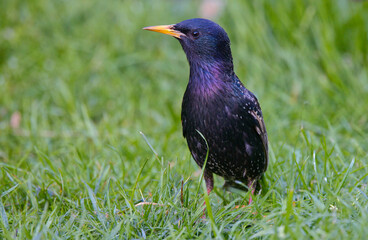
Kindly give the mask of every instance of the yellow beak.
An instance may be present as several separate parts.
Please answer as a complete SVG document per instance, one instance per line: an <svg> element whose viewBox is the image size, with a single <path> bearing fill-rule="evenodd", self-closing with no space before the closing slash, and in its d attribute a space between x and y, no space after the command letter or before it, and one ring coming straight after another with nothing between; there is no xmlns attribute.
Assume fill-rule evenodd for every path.
<svg viewBox="0 0 368 240"><path fill-rule="evenodd" d="M180 39L180 37L186 35L178 31L173 29L174 25L161 25L157 26L153 26L145 27L142 29L147 30L157 32L169 35L174 37Z"/></svg>

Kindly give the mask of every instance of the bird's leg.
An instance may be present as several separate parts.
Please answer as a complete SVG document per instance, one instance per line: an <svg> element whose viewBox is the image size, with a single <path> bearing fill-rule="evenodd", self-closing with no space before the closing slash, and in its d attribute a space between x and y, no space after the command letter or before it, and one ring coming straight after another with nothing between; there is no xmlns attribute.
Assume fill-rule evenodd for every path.
<svg viewBox="0 0 368 240"><path fill-rule="evenodd" d="M249 205L251 204L253 200L252 199L252 195L253 197L256 187L256 180L252 180L254 181L251 181L248 183L248 187L251 192L249 200Z"/></svg>
<svg viewBox="0 0 368 240"><path fill-rule="evenodd" d="M205 168L204 173L204 178L207 190L207 191L208 196L213 189L214 185L213 173ZM203 219L207 218L206 217L206 204L205 202L203 203L204 207L202 218Z"/></svg>
<svg viewBox="0 0 368 240"><path fill-rule="evenodd" d="M204 173L204 178L207 190L207 194L211 194L210 193L213 189L214 188L214 184L213 173L205 168Z"/></svg>

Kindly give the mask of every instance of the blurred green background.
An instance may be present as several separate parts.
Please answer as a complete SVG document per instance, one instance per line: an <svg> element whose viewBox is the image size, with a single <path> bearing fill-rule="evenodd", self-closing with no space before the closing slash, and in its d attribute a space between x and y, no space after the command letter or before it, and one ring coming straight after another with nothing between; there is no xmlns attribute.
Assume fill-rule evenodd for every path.
<svg viewBox="0 0 368 240"><path fill-rule="evenodd" d="M5 238L93 238L97 237L114 238L210 238L307 238L326 239L351 237L357 239L368 235L366 227L367 218L368 84L368 2L341 0L312 1L263 0L231 1L129 1L90 1L2 0L0 5L0 235ZM227 31L231 40L236 73L246 86L257 95L262 107L270 142L270 164L266 177L269 186L250 208L234 209L235 205L241 204L247 193L221 193L222 178L215 178L219 193L211 195L213 218L201 220L203 197L202 190L197 194L199 169L191 158L181 131L180 115L181 101L188 80L189 70L185 56L178 42L170 37L141 30L145 26L176 23L186 19L200 16L211 17ZM141 201L155 202L166 206L134 206ZM183 191L184 200L177 196Z"/></svg>

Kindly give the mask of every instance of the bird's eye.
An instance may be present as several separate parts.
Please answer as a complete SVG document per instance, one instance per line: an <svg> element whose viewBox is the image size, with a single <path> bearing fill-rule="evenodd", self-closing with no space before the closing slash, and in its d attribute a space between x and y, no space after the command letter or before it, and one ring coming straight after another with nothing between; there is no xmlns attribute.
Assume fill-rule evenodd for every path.
<svg viewBox="0 0 368 240"><path fill-rule="evenodd" d="M194 31L193 30L192 35L194 38L198 38L200 34L198 31Z"/></svg>

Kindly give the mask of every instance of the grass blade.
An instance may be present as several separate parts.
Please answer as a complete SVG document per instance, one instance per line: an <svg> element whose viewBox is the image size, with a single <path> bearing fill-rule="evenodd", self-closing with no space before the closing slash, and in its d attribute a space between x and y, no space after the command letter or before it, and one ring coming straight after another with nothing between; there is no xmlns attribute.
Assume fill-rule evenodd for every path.
<svg viewBox="0 0 368 240"><path fill-rule="evenodd" d="M347 177L351 171L351 170L353 167L355 162L355 158L353 158L350 164L345 173L343 178L338 187L335 193L337 195L341 190L347 178Z"/></svg>

